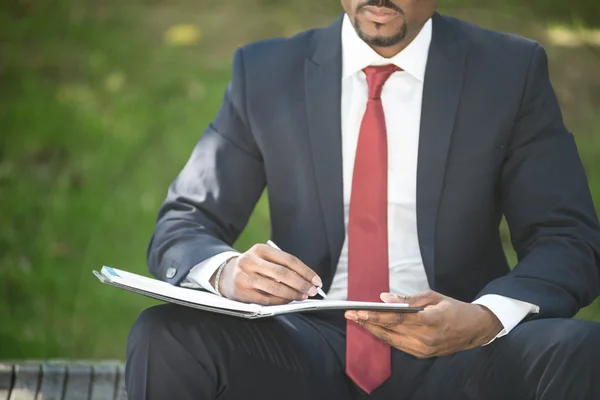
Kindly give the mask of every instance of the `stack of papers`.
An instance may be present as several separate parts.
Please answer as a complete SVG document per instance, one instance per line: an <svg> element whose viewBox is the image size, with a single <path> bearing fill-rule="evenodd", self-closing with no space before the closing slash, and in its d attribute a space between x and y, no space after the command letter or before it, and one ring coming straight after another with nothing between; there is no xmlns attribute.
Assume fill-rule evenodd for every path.
<svg viewBox="0 0 600 400"><path fill-rule="evenodd" d="M401 303L390 304L374 302L339 301L331 300L308 300L275 306L263 306L255 304L247 304L227 299L209 292L174 286L165 282L105 266L100 272L93 271L100 281L106 284L162 301L213 312L251 319L266 317L290 313L323 310L374 310L404 312L415 312L422 311L422 308L413 308Z"/></svg>

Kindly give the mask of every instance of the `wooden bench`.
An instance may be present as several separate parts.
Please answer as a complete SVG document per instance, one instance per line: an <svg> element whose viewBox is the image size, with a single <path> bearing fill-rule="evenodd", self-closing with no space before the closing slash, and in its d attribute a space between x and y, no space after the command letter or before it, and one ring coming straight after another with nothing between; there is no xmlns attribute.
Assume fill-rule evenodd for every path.
<svg viewBox="0 0 600 400"><path fill-rule="evenodd" d="M48 361L26 361L6 362L0 361L0 400L126 400L127 398L124 386L124 366L121 362L105 361L98 362Z"/></svg>

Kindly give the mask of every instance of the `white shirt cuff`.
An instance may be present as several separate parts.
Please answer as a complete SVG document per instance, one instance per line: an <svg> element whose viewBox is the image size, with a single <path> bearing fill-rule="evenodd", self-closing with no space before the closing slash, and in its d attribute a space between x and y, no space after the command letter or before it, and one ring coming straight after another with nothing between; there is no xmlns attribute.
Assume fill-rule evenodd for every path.
<svg viewBox="0 0 600 400"><path fill-rule="evenodd" d="M495 340L508 334L526 317L532 313L539 313L539 306L499 295L485 295L474 301L473 304L481 305L486 307L499 319L502 324L504 329L493 339L488 343L486 345L490 344Z"/></svg>
<svg viewBox="0 0 600 400"><path fill-rule="evenodd" d="M209 258L193 267L188 274L186 278L181 285L182 287L197 288L201 288L216 294L217 293L210 283L211 278L222 263L233 257L239 256L241 254L237 252L223 252Z"/></svg>

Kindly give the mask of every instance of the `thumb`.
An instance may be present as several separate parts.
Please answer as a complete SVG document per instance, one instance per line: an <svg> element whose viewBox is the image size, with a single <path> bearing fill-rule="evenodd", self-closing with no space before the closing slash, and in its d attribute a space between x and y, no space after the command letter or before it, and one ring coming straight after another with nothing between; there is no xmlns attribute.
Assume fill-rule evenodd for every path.
<svg viewBox="0 0 600 400"><path fill-rule="evenodd" d="M396 295L389 293L382 293L380 297L383 302L388 303L405 303L412 307L424 307L437 304L444 298L441 294L431 291L427 291L419 294L408 296L400 295Z"/></svg>
<svg viewBox="0 0 600 400"><path fill-rule="evenodd" d="M389 293L382 293L380 296L381 300L385 303L405 303L404 296L401 296Z"/></svg>

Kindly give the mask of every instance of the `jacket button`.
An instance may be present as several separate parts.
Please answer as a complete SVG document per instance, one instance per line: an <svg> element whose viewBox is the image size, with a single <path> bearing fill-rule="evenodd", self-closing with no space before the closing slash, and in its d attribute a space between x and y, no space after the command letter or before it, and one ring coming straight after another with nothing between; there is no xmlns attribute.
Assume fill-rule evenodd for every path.
<svg viewBox="0 0 600 400"><path fill-rule="evenodd" d="M169 279L173 278L176 274L178 269L170 267L172 268L168 268L166 273L166 277Z"/></svg>

